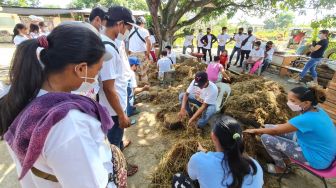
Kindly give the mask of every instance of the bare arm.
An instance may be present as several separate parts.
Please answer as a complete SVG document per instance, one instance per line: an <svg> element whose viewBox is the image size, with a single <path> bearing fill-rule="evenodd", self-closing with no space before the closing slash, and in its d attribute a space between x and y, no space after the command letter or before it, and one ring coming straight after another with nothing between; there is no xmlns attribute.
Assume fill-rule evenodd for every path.
<svg viewBox="0 0 336 188"><path fill-rule="evenodd" d="M243 132L245 132L255 134L261 134L278 135L288 133L294 132L297 131L297 128L288 123L284 123L286 124L280 124L273 128L268 128L252 129L248 129Z"/></svg>
<svg viewBox="0 0 336 188"><path fill-rule="evenodd" d="M227 79L230 80L230 78L226 73L224 68L221 68L222 77Z"/></svg>
<svg viewBox="0 0 336 188"><path fill-rule="evenodd" d="M310 48L310 51L313 52L319 50L322 46L321 45L317 45L315 46Z"/></svg>
<svg viewBox="0 0 336 188"><path fill-rule="evenodd" d="M149 55L151 50L151 42L149 38L149 36L145 38L146 44L146 55L149 59Z"/></svg>
<svg viewBox="0 0 336 188"><path fill-rule="evenodd" d="M189 121L191 122L196 120L199 116L201 116L203 112L207 109L208 105L209 104L203 103L201 107L196 111Z"/></svg>

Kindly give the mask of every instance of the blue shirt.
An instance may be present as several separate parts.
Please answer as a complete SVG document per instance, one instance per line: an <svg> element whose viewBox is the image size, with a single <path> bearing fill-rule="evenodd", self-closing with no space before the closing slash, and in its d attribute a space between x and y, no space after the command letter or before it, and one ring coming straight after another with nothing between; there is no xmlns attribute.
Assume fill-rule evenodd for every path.
<svg viewBox="0 0 336 188"><path fill-rule="evenodd" d="M200 152L196 152L191 158L188 164L188 173L191 179L198 180L201 188L222 188L226 187L232 183L232 177L229 173L229 168L225 162L222 166L222 161L225 153L219 152L206 152L208 153ZM252 159L255 164L256 164L257 168L257 172L254 176L250 175L245 175L243 183L242 188L261 188L263 184L263 172L260 166L256 161ZM223 165L225 170L223 170Z"/></svg>
<svg viewBox="0 0 336 188"><path fill-rule="evenodd" d="M305 159L309 162L310 166L316 169L324 169L330 166L335 158L336 154L336 129L330 117L322 108L318 108L317 112L310 111L302 114L291 119L289 123L298 129L296 133L298 141L303 153Z"/></svg>

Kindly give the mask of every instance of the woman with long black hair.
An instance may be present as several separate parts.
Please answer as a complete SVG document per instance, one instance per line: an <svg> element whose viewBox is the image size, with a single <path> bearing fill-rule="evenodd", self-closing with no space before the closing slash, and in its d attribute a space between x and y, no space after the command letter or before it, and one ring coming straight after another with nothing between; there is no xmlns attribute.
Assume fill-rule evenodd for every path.
<svg viewBox="0 0 336 188"><path fill-rule="evenodd" d="M125 163L112 163L112 161L124 161L119 151L105 143L105 136L108 130L112 128L113 123L106 109L90 98L79 95L71 94L71 91L85 93L94 88L97 76L104 59L108 58L105 53L105 48L99 36L89 24L77 23L75 24L64 24L57 27L47 36L42 36L38 38L25 41L17 47L12 63L10 73L11 86L9 92L0 101L0 134L4 136L9 151L16 164L21 187L26 188L54 188L59 187L68 188L81 187L94 188L117 187L124 187L127 173L123 170L117 172L116 169L123 169ZM117 160L112 160L111 148L113 152L113 157L121 157ZM36 55L39 47L43 49Z"/></svg>
<svg viewBox="0 0 336 188"><path fill-rule="evenodd" d="M263 184L263 172L257 161L249 157L244 154L244 147L242 134L242 130L238 121L231 117L222 115L215 120L214 127L211 134L211 138L215 146L216 152L206 152L200 145L199 148L200 151L194 154L189 161L188 166L188 174L191 180L197 180L201 188L220 188L224 187L233 188L261 188ZM180 173L174 177L173 187L177 188L184 187L194 187L183 179Z"/></svg>
<svg viewBox="0 0 336 188"><path fill-rule="evenodd" d="M13 30L13 43L17 46L22 42L29 39L27 33L27 27L23 24L20 23L16 24Z"/></svg>

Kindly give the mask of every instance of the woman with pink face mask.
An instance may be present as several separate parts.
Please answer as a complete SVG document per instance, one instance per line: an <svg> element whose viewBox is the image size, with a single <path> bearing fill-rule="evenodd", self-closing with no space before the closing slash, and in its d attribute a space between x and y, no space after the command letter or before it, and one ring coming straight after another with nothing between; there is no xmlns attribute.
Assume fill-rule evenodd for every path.
<svg viewBox="0 0 336 188"><path fill-rule="evenodd" d="M326 100L326 96L323 90L316 87L312 87L308 88L304 87L297 87L288 92L288 100L287 104L292 111L300 112L301 114L291 119L286 123L278 125L265 125L265 128L255 129L248 129L244 131L248 133L261 135L261 140L267 151L273 159L276 165L270 164L267 165L267 172L277 174L283 172L286 166L285 160L290 158L310 166L316 169L325 169L329 167L335 159L336 155L336 129L330 117L322 108L318 106L318 103L322 103Z"/></svg>

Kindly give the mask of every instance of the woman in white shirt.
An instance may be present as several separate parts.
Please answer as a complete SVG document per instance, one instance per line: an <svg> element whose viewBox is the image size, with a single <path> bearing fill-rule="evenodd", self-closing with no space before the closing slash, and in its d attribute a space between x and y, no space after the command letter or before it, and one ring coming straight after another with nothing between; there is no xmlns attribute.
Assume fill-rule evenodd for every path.
<svg viewBox="0 0 336 188"><path fill-rule="evenodd" d="M95 85L98 73L102 66L103 60L107 58L104 46L98 34L93 27L88 24L82 23L68 24L57 26L49 35L29 40L19 46L16 50L11 73L11 87L8 93L0 101L0 135L4 135L9 151L16 165L20 183L22 188L71 188L75 187L96 188L109 188L118 186L125 187L127 171L115 172L115 167L110 160L119 154L105 142L105 134L113 126L113 122L105 109L92 99L79 95L71 94L71 91L84 92L91 90ZM43 48L37 57L36 52L38 47Z"/></svg>
<svg viewBox="0 0 336 188"><path fill-rule="evenodd" d="M23 24L19 23L17 24L16 24L13 30L14 35L13 36L13 43L17 46L22 42L28 39L29 39L27 35L27 27Z"/></svg>

